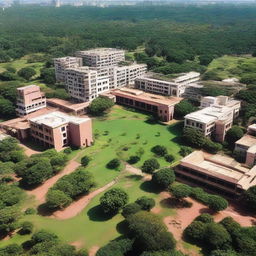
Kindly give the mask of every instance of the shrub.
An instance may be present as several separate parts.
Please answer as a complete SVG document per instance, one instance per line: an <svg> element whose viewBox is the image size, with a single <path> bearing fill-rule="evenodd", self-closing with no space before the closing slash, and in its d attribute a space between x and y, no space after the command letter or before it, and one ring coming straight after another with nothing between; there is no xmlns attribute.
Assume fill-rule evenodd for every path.
<svg viewBox="0 0 256 256"><path fill-rule="evenodd" d="M155 200L153 198L145 197L147 196L143 196L139 198L134 202L137 204L141 207L142 210L149 211L155 206Z"/></svg>
<svg viewBox="0 0 256 256"><path fill-rule="evenodd" d="M87 156L83 156L81 159L81 165L85 167L88 166L89 162L90 162L90 158Z"/></svg>
<svg viewBox="0 0 256 256"><path fill-rule="evenodd" d="M174 156L170 154L166 154L164 157L166 161L170 163L174 161L175 157Z"/></svg>
<svg viewBox="0 0 256 256"><path fill-rule="evenodd" d="M59 208L62 209L69 205L72 201L73 200L62 191L58 190L51 189L53 190L49 190L48 194L47 192L46 200L47 204L46 202L48 208L55 209Z"/></svg>
<svg viewBox="0 0 256 256"><path fill-rule="evenodd" d="M130 237L134 238L134 244L133 248L137 251L150 251L167 250L171 250L175 248L175 241L171 233L167 232L167 228L162 222L159 217L151 213L143 211L140 211L135 214L131 215L126 219L128 224L128 230Z"/></svg>
<svg viewBox="0 0 256 256"><path fill-rule="evenodd" d="M235 125L233 126L227 131L225 139L228 143L231 148L233 148L236 141L240 139L244 134L243 130L239 127L239 126Z"/></svg>
<svg viewBox="0 0 256 256"><path fill-rule="evenodd" d="M104 96L101 96L93 100L90 104L88 108L89 113L96 116L102 115L109 109L114 105L114 102L110 99L109 98Z"/></svg>
<svg viewBox="0 0 256 256"><path fill-rule="evenodd" d="M214 220L213 216L207 213L204 213L195 218L195 221L199 221L205 223L210 223L214 222Z"/></svg>
<svg viewBox="0 0 256 256"><path fill-rule="evenodd" d="M174 110L175 119L176 118L182 118L186 115L197 110L197 108L191 104L188 100L182 100L182 101L175 105Z"/></svg>
<svg viewBox="0 0 256 256"><path fill-rule="evenodd" d="M227 200L220 196L216 195L210 195L208 200L208 204L209 208L217 212L218 211L220 211L226 209L228 207L228 203Z"/></svg>
<svg viewBox="0 0 256 256"><path fill-rule="evenodd" d="M215 154L222 149L222 145L218 143L213 142L209 139L205 139L205 145L204 143L203 147L207 152Z"/></svg>
<svg viewBox="0 0 256 256"><path fill-rule="evenodd" d="M191 187L187 186L189 185L183 184L174 184L169 187L170 193L171 191L172 196L179 200L183 198L188 197L191 193Z"/></svg>
<svg viewBox="0 0 256 256"><path fill-rule="evenodd" d="M168 152L167 153L167 149L166 147L159 145L157 145L155 146L150 150L158 156L165 156Z"/></svg>
<svg viewBox="0 0 256 256"><path fill-rule="evenodd" d="M18 71L18 75L23 78L27 80L30 80L35 74L36 76L36 73L34 69L30 67L27 67L23 68Z"/></svg>
<svg viewBox="0 0 256 256"><path fill-rule="evenodd" d="M142 172L151 173L152 173L157 169L161 166L160 165L156 159L154 158L153 158L146 160L143 164L142 169L141 167L142 171Z"/></svg>
<svg viewBox="0 0 256 256"><path fill-rule="evenodd" d="M126 219L129 215L134 214L140 211L141 210L141 206L139 204L135 203L129 203L131 204L127 204L123 209L122 214Z"/></svg>
<svg viewBox="0 0 256 256"><path fill-rule="evenodd" d="M32 233L34 225L33 227L33 223L29 222L30 221L26 221L21 224L21 228L19 232L19 233L23 235Z"/></svg>
<svg viewBox="0 0 256 256"><path fill-rule="evenodd" d="M65 148L63 152L66 154L71 154L72 153L72 149L70 147L66 147L68 148Z"/></svg>
<svg viewBox="0 0 256 256"><path fill-rule="evenodd" d="M173 170L169 168L163 168L165 169L160 169L160 170L154 173L153 172L152 178L152 182L158 186L159 187L163 189L165 189L175 181L175 175Z"/></svg>
<svg viewBox="0 0 256 256"><path fill-rule="evenodd" d="M138 156L130 156L129 160L128 161L129 164L134 164L140 161L140 157Z"/></svg>
<svg viewBox="0 0 256 256"><path fill-rule="evenodd" d="M187 144L193 146L193 147L202 148L204 146L205 142L205 138L203 134L199 130L192 128L185 127L183 131L183 138Z"/></svg>
<svg viewBox="0 0 256 256"><path fill-rule="evenodd" d="M120 166L121 162L118 158L115 158L113 159L107 163L107 168L112 169L116 169Z"/></svg>
<svg viewBox="0 0 256 256"><path fill-rule="evenodd" d="M228 231L231 236L233 236L239 233L241 229L241 225L235 221L232 217L227 217L223 219L220 222L221 225L225 227L224 228Z"/></svg>
<svg viewBox="0 0 256 256"><path fill-rule="evenodd" d="M250 187L247 191L246 190L242 196L243 200L243 201L246 207L254 212L256 212L256 186L254 186Z"/></svg>
<svg viewBox="0 0 256 256"><path fill-rule="evenodd" d="M26 214L24 215L33 215L37 213L36 209L32 208L27 208L24 213Z"/></svg>
<svg viewBox="0 0 256 256"><path fill-rule="evenodd" d="M200 221L194 221L184 230L184 234L186 238L187 239L197 243L203 241L205 235L206 225L206 224Z"/></svg>
<svg viewBox="0 0 256 256"><path fill-rule="evenodd" d="M193 151L194 150L190 147L186 146L181 146L180 149L179 154L184 157L192 153Z"/></svg>
<svg viewBox="0 0 256 256"><path fill-rule="evenodd" d="M104 212L108 214L114 214L118 213L118 211L126 205L128 201L128 196L126 192L122 189L118 188L114 188L110 190L104 193L104 194L100 199L100 205Z"/></svg>
<svg viewBox="0 0 256 256"><path fill-rule="evenodd" d="M191 188L192 191L191 192L190 196L196 200L203 203L203 204L207 204L209 199L209 194L207 193L201 188L195 187L197 188Z"/></svg>

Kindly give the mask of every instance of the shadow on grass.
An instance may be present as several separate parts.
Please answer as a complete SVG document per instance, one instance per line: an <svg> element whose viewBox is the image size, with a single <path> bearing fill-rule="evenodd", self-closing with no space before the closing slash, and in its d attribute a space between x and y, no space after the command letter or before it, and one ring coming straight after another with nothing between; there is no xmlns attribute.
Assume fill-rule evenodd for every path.
<svg viewBox="0 0 256 256"><path fill-rule="evenodd" d="M91 221L101 222L106 221L111 219L116 215L113 215L105 214L100 206L101 205L97 205L97 206L91 208L87 213L88 216Z"/></svg>
<svg viewBox="0 0 256 256"><path fill-rule="evenodd" d="M139 181L142 180L143 176L134 174L130 175L125 176L125 178L130 179L135 181Z"/></svg>
<svg viewBox="0 0 256 256"><path fill-rule="evenodd" d="M146 181L144 182L140 185L140 189L141 189L146 192L158 194L162 192L162 189L161 189L155 185L154 184L154 183L150 181Z"/></svg>
<svg viewBox="0 0 256 256"><path fill-rule="evenodd" d="M55 209L49 209L46 204L46 203L39 205L37 209L38 214L42 216L50 216L57 210Z"/></svg>
<svg viewBox="0 0 256 256"><path fill-rule="evenodd" d="M160 204L162 208L176 208L180 209L184 208L188 208L192 207L192 204L189 202L183 199L179 200L178 200L174 198L170 197L171 198L166 198L160 201Z"/></svg>

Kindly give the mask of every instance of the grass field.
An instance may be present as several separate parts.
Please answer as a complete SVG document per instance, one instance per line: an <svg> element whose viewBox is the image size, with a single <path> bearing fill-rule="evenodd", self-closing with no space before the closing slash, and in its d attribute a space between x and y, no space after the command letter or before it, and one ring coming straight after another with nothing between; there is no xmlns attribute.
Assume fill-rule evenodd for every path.
<svg viewBox="0 0 256 256"><path fill-rule="evenodd" d="M247 67L256 67L256 58L248 57L228 56L226 55L219 58L214 59L209 65L207 69L207 71L215 71L221 79L232 78L234 77L240 79L242 74L249 71Z"/></svg>
<svg viewBox="0 0 256 256"><path fill-rule="evenodd" d="M96 134L96 139L95 143L92 147L82 150L82 155L89 155L92 159L87 169L94 174L98 188L109 182L119 175L119 180L115 187L120 187L125 189L129 196L129 202L135 201L139 196L146 195L156 199L157 205L160 209L159 216L175 215L175 210L168 208L161 204L161 199L159 196L159 192L154 189L148 181L142 181L141 178L126 171L109 170L104 166L113 158L118 157L125 160L141 148L145 151L140 162L135 165L141 166L144 160L153 156L153 153L150 151L151 147L157 144L164 145L168 148L169 152L175 156L176 160L180 158L178 153L179 147L174 139L181 134L180 123L177 123L170 126L159 124L150 124L146 121L148 116L144 114L130 111L116 105L107 117L94 119L93 124L94 134ZM99 202L100 194L92 200L88 206L77 216L71 219L65 220L58 220L37 215L31 215L23 217L23 220L28 220L33 222L37 230L42 228L53 231L63 240L69 242L79 241L84 246L89 249L93 246L102 246L112 239L116 238L121 235L123 217L119 214L109 220L100 212ZM1 247L13 242L20 243L27 239L19 235L15 235L11 240L1 242ZM162 167L170 165L163 159L158 159ZM79 149L77 152L81 153Z"/></svg>

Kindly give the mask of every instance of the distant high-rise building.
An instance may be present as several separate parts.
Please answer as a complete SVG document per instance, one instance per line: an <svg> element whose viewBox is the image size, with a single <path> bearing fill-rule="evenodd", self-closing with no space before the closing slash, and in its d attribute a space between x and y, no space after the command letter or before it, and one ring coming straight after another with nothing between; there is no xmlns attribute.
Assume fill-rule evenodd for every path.
<svg viewBox="0 0 256 256"><path fill-rule="evenodd" d="M52 5L56 7L60 7L61 5L61 4L60 0L53 0L52 3Z"/></svg>

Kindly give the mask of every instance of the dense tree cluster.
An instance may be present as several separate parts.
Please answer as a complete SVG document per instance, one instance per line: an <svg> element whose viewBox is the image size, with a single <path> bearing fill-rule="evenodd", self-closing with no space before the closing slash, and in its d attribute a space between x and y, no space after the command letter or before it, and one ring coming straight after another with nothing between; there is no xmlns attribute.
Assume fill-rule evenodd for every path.
<svg viewBox="0 0 256 256"><path fill-rule="evenodd" d="M63 176L62 178L57 181L54 185L48 192L46 198L46 203L49 208L54 209L63 208L67 206L74 200L78 197L85 194L89 192L92 187L94 187L95 183L92 174L89 172L79 169L74 172L68 175Z"/></svg>
<svg viewBox="0 0 256 256"><path fill-rule="evenodd" d="M97 116L102 115L114 105L114 102L110 99L109 98L104 96L101 96L93 100L90 104L88 108L90 114Z"/></svg>
<svg viewBox="0 0 256 256"><path fill-rule="evenodd" d="M158 171L154 173L153 172L152 178L152 182L159 187L159 188L164 189L168 188L175 180L175 175L173 170L169 168L163 168Z"/></svg>
<svg viewBox="0 0 256 256"><path fill-rule="evenodd" d="M175 118L182 118L186 115L197 110L197 108L191 103L187 100L182 100L182 101L175 105L174 114L175 114Z"/></svg>
<svg viewBox="0 0 256 256"><path fill-rule="evenodd" d="M156 160L158 159L152 158L151 159L145 160L141 168L142 171L146 173L152 173L157 169L161 166L160 165L158 161Z"/></svg>
<svg viewBox="0 0 256 256"><path fill-rule="evenodd" d="M204 215L199 216L184 230L184 234L185 238L191 242L196 244L210 251L210 256L239 256L245 255L252 256L255 254L256 242L256 231L255 227L242 227L230 217L227 217L218 223L214 222L212 217Z"/></svg>

